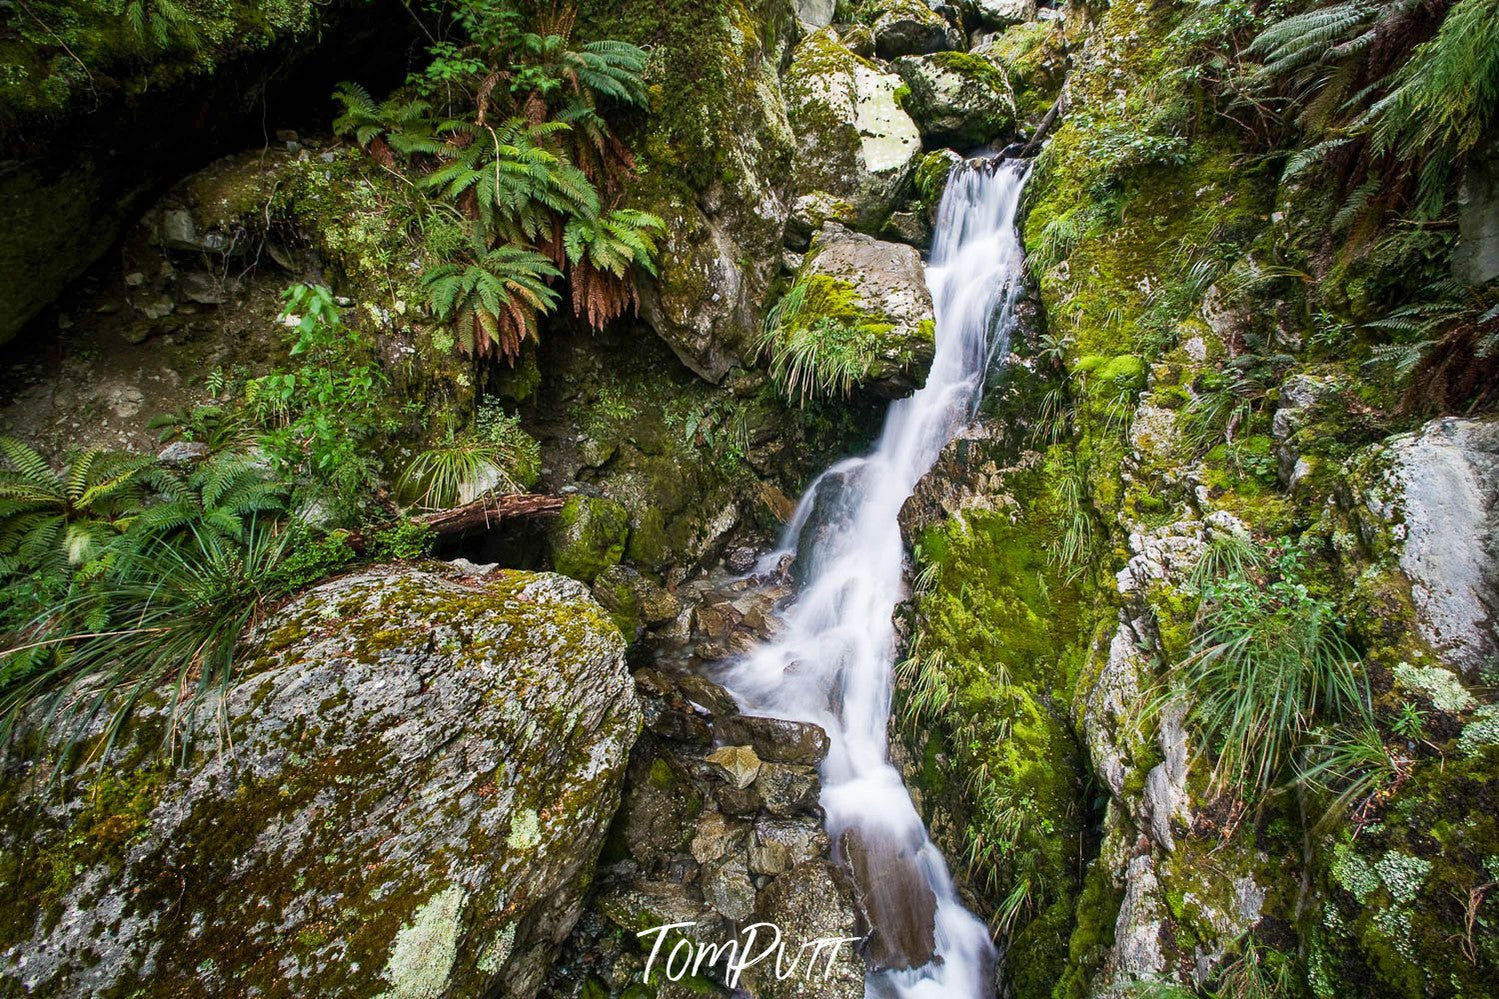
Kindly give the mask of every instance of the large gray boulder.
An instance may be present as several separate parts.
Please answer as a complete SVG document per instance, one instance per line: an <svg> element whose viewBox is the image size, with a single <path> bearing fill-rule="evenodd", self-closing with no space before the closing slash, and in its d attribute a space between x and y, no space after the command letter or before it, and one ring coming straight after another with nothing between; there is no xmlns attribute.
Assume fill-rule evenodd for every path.
<svg viewBox="0 0 1499 999"><path fill-rule="evenodd" d="M1361 521L1365 539L1378 555L1407 581L1419 636L1442 661L1471 681L1478 681L1481 668L1499 657L1499 421L1446 418L1431 421L1418 432L1393 438L1377 448L1368 464L1362 500L1370 515Z"/></svg>
<svg viewBox="0 0 1499 999"><path fill-rule="evenodd" d="M1014 127L1015 105L1009 82L1003 69L981 55L958 52L941 52L933 54L896 59L895 68L911 91L906 103L928 144L969 148L992 142Z"/></svg>
<svg viewBox="0 0 1499 999"><path fill-rule="evenodd" d="M657 45L649 33L660 20L658 4L626 0L611 7L617 22L641 33L631 40L654 46L652 90L655 109L640 144L643 169L635 182L634 201L667 222L655 278L640 282L640 313L690 370L715 383L753 356L768 290L780 270L781 239L788 211L794 138L789 123L779 75L794 23L767 11L740 21L705 9L693 15L692 44Z"/></svg>
<svg viewBox="0 0 1499 999"><path fill-rule="evenodd" d="M23 751L13 744L0 777L0 888L7 901L0 925L0 978L7 994L84 995L531 996L576 917L619 795L626 757L641 721L618 632L581 584L558 576L504 571L463 579L413 569L351 576L317 587L268 620L247 645L242 676L189 723L190 753L176 770L161 759L167 708L160 692L138 707L114 759L91 762L49 787L56 747L34 734Z"/></svg>
<svg viewBox="0 0 1499 999"><path fill-rule="evenodd" d="M798 19L804 24L814 28L821 28L829 25L834 21L836 5L835 0L794 0L793 9Z"/></svg>
<svg viewBox="0 0 1499 999"><path fill-rule="evenodd" d="M827 28L809 35L796 48L784 85L790 122L796 136L795 189L800 196L815 195L830 207L822 209L823 217L843 217L867 229L881 224L905 193L922 148L917 125L896 101L902 79L844 48L835 29Z"/></svg>
<svg viewBox="0 0 1499 999"><path fill-rule="evenodd" d="M1482 154L1471 157L1461 179L1458 194L1458 224L1459 240L1452 256L1453 273L1458 280L1474 285L1482 285L1499 277L1499 139L1491 138Z"/></svg>
<svg viewBox="0 0 1499 999"><path fill-rule="evenodd" d="M877 54L886 60L905 55L929 53L963 47L964 34L921 0L884 0L873 26Z"/></svg>
<svg viewBox="0 0 1499 999"><path fill-rule="evenodd" d="M969 0L969 8L974 19L984 26L990 28L1004 28L1036 19L1037 7L1036 0Z"/></svg>

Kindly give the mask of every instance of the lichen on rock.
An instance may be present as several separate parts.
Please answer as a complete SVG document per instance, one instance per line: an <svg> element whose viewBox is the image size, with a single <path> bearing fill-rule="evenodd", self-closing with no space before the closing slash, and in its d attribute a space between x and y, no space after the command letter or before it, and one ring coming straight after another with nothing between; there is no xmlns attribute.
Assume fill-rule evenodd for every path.
<svg viewBox="0 0 1499 999"><path fill-rule="evenodd" d="M784 84L790 123L796 134L795 179L799 196L820 192L850 204L859 227L876 229L903 196L921 150L919 129L897 101L903 84L898 76L853 53L842 44L836 29L826 28L804 38L796 48Z"/></svg>
<svg viewBox="0 0 1499 999"><path fill-rule="evenodd" d="M0 932L0 969L23 988L61 993L214 993L235 986L264 993L419 998L499 990L506 995L532 995L575 915L618 799L625 759L641 722L618 633L580 584L556 576L500 571L477 580L412 569L352 575L315 588L263 622L244 648L244 671L217 701L193 715L188 755L176 770L155 762L168 718L165 698L149 697L138 706L113 760L87 762L54 786L37 750L11 745L0 790L5 823L0 878L7 896L32 902L8 907Z"/></svg>

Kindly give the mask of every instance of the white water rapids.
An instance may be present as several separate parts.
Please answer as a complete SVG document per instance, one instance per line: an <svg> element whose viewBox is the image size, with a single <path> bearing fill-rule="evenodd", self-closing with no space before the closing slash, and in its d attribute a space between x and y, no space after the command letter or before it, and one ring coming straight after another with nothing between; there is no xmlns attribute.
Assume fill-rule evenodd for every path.
<svg viewBox="0 0 1499 999"><path fill-rule="evenodd" d="M979 999L993 995L994 948L984 923L963 908L948 872L886 751L896 639L891 613L905 595L899 511L948 441L973 418L991 362L1006 355L1024 262L1015 217L1027 169L1020 162L971 162L954 169L943 198L927 278L936 311L935 357L924 388L891 406L880 438L870 454L834 464L808 489L770 565L801 541L796 570L804 584L782 613L784 629L728 668L721 678L748 712L819 724L830 734L831 750L822 767L822 802L835 851L860 881L886 967L872 971L865 986L868 999Z"/></svg>

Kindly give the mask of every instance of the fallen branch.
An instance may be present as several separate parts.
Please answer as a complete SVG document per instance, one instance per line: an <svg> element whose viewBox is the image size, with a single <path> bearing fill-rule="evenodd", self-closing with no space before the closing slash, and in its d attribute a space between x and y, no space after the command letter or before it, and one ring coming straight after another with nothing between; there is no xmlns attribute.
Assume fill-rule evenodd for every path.
<svg viewBox="0 0 1499 999"><path fill-rule="evenodd" d="M424 525L440 536L454 536L478 529L488 529L509 518L553 514L561 509L565 501L563 497L536 493L519 493L484 497L459 507L419 515L411 518L414 523ZM355 531L346 538L347 542L357 553L363 553L368 541L363 532Z"/></svg>
<svg viewBox="0 0 1499 999"><path fill-rule="evenodd" d="M1038 125L1036 132L1026 144L1018 155L1019 158L1029 158L1038 148L1065 109L1065 94L1059 96Z"/></svg>
<svg viewBox="0 0 1499 999"><path fill-rule="evenodd" d="M458 534L480 527L488 528L506 518L550 514L561 510L565 502L563 497L544 494L523 493L485 497L460 507L417 516L412 520L427 526L440 535Z"/></svg>

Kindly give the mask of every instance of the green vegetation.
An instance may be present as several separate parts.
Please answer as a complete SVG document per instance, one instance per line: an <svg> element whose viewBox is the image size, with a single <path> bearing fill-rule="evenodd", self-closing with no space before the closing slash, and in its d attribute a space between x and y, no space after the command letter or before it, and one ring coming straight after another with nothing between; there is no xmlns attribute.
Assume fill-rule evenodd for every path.
<svg viewBox="0 0 1499 999"><path fill-rule="evenodd" d="M344 323L341 309L326 288L297 285L285 294L288 351L295 367L237 383L216 374L210 381L221 402L159 422L168 437L207 445L208 454L178 467L140 455L84 451L57 472L46 458L18 440L0 439L0 577L5 581L0 629L8 638L0 662L0 734L32 711L61 728L68 746L102 716L110 745L124 718L166 684L169 717L185 722L207 694L224 689L233 676L238 642L270 604L356 559L346 527L365 527L367 555L384 559L417 557L428 547L427 530L398 522L378 499L383 470L377 456L391 420L384 376L365 335ZM492 486L533 480L540 461L536 445L504 411L489 407L469 435L493 467ZM443 486L434 483L425 494L430 501ZM168 740L181 728L168 725Z"/></svg>
<svg viewBox="0 0 1499 999"><path fill-rule="evenodd" d="M874 359L875 337L889 330L889 324L870 324L864 314L852 305L852 288L845 283L823 275L813 275L804 280L799 279L766 316L760 347L770 355L770 372L786 397L804 404L819 396L847 395L867 373Z"/></svg>
<svg viewBox="0 0 1499 999"><path fill-rule="evenodd" d="M503 0L441 0L424 6L437 25L426 68L409 76L405 90L378 104L362 86L345 83L334 93L344 109L334 129L352 137L386 168L400 168L428 196L423 227L439 260L422 278L430 307L440 320L455 322L464 352L516 362L523 341L537 337L537 317L551 313L563 297L552 282L566 278L573 314L597 330L636 304L635 272L654 273L655 240L666 227L656 215L618 205L622 184L634 169L633 157L606 124L603 105L638 106L647 102L642 76L647 54L635 45L615 40L570 44L576 8L564 7L530 19Z"/></svg>
<svg viewBox="0 0 1499 999"><path fill-rule="evenodd" d="M356 517L379 473L370 451L389 427L382 403L387 383L369 340L343 323L341 310L326 287L295 285L286 293L284 317L295 325L288 335L291 356L301 362L299 367L249 380L243 387L244 406L254 423L264 428L263 445L275 468L287 481L299 484L304 492L332 505L332 517L343 522Z"/></svg>
<svg viewBox="0 0 1499 999"><path fill-rule="evenodd" d="M1216 787L1253 800L1274 789L1316 725L1326 721L1369 725L1372 708L1353 651L1344 639L1331 602L1311 596L1303 577L1304 554L1285 541L1267 565L1245 542L1230 542L1228 547L1206 560L1191 654L1171 674L1176 687L1151 706L1152 713L1180 704L1216 758L1212 773Z"/></svg>
<svg viewBox="0 0 1499 999"><path fill-rule="evenodd" d="M989 903L987 911L995 931L1010 938L1011 978L1028 995L1045 994L1063 967L1082 875L1077 862L1085 818L1081 796L1085 773L1081 750L1062 707L1079 665L1078 650L1067 643L1079 623L1076 588L1052 571L1043 549L1058 528L1050 511L1037 507L1022 525L1012 525L1006 515L975 511L924 533L918 551L915 646L899 669L897 716L902 734L923 754L923 793L942 795L959 827L950 854Z"/></svg>
<svg viewBox="0 0 1499 999"><path fill-rule="evenodd" d="M263 3L197 0L8 0L0 10L0 123L29 122L43 116L60 116L118 87L130 94L208 74L227 57L312 30L317 6L307 0L275 0Z"/></svg>
<svg viewBox="0 0 1499 999"><path fill-rule="evenodd" d="M534 484L540 468L539 444L520 427L518 419L491 403L483 407L473 432L451 433L446 440L416 456L397 480L395 490L398 500L407 506L423 510L441 510L472 502L488 492L523 492Z"/></svg>

